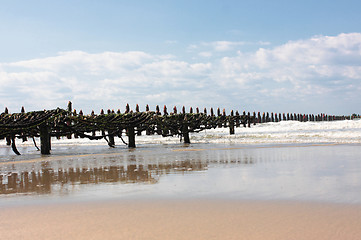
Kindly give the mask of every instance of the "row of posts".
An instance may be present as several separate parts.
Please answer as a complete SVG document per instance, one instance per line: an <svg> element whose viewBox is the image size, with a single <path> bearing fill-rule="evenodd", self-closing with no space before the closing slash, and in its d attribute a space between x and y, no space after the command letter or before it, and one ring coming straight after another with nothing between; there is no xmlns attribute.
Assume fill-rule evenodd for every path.
<svg viewBox="0 0 361 240"><path fill-rule="evenodd" d="M287 121L291 120L304 122L309 121L329 121L351 119L360 117L360 115L344 116L338 116L323 114L313 115L315 114L310 114L282 113L257 113L253 112L253 116L252 118L250 112L246 113L244 110L243 115L243 119L248 119L247 121L243 121L243 125L245 128L247 124L249 128L251 124L271 122ZM51 131L45 122L39 126L41 149L41 154L50 154L51 146ZM128 138L128 148L135 148L135 131L134 127L128 127L126 130ZM183 139L184 143L190 143L188 127L185 123L183 126ZM239 123L235 123L230 120L228 125L231 135L235 133L235 127L239 127ZM15 141L14 137L6 137L7 145L15 145ZM108 144L111 146L115 146L114 136L109 134L109 140ZM217 116L227 116L224 108L222 114L218 107L217 112ZM69 102L67 110L74 113L76 116L76 110L72 110L72 103ZM168 115L167 107L164 105L163 111L163 115ZM127 103L125 113L131 112L129 105ZM156 107L156 114L161 115L158 104ZM174 106L172 114L177 114L177 108ZM114 113L116 111L108 109L107 114ZM210 115L214 117L213 107L210 110ZM139 113L139 107L137 103L135 111ZM23 106L20 113L26 113ZM195 112L200 114L199 108L196 108ZM185 108L183 105L182 112L186 114ZM207 114L207 109L204 107L204 114ZM102 108L100 115L104 115L104 111ZM229 116L234 116L233 109ZM9 113L7 108L5 108L5 114ZM149 111L149 105L146 106L146 111ZM80 110L79 115L83 115L82 109ZM193 108L190 109L189 113L193 113ZM28 140L24 136L23 141ZM116 113L120 114L119 108ZM235 115L239 115L238 110ZM137 135L142 135L139 131ZM94 109L91 114L94 115ZM71 139L71 135L67 137ZM221 125L217 127L223 127Z"/></svg>
<svg viewBox="0 0 361 240"><path fill-rule="evenodd" d="M287 121L291 120L303 122L312 121L326 121L347 120L351 120L355 118L360 118L360 115L358 115L354 114L349 116L341 115L343 116L328 115L323 113L315 115L313 114L306 114L286 113L288 114L282 113L284 114L278 113L268 113L263 112L263 115L259 111L256 118L254 112L253 114L255 118L255 122L259 123L274 122Z"/></svg>

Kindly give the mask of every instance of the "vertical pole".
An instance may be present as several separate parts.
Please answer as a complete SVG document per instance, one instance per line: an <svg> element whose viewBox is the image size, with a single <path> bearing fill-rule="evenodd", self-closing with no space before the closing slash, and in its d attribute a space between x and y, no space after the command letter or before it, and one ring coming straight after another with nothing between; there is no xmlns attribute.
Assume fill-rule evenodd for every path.
<svg viewBox="0 0 361 240"><path fill-rule="evenodd" d="M243 111L243 119L242 124L243 122L243 127L246 127L247 121L246 117L246 113L247 112Z"/></svg>
<svg viewBox="0 0 361 240"><path fill-rule="evenodd" d="M229 125L230 135L234 135L235 133L234 121L233 116L234 114L232 109L229 117L228 115L229 121Z"/></svg>
<svg viewBox="0 0 361 240"><path fill-rule="evenodd" d="M50 154L50 148L51 150L50 143L50 133L47 125L45 124L47 123L42 123L40 126L40 134L41 150L41 154Z"/></svg>
<svg viewBox="0 0 361 240"><path fill-rule="evenodd" d="M130 148L134 148L136 147L135 140L135 132L134 127L130 126L132 127L128 127L127 129L128 135L128 147Z"/></svg>
<svg viewBox="0 0 361 240"><path fill-rule="evenodd" d="M109 141L108 144L110 147L114 147L115 145L114 135L110 133L112 130L107 129ZM108 116L111 114L113 114L111 110L109 108L107 112Z"/></svg>
<svg viewBox="0 0 361 240"><path fill-rule="evenodd" d="M190 144L190 141L188 127L188 123L187 116L185 115L182 128L184 143Z"/></svg>
<svg viewBox="0 0 361 240"><path fill-rule="evenodd" d="M70 100L68 103L67 110L69 115L71 116L72 114L72 104ZM71 139L72 138L72 134L70 133L67 135L67 139ZM72 124L70 123L72 122L68 121L65 123L69 126Z"/></svg>
<svg viewBox="0 0 361 240"><path fill-rule="evenodd" d="M6 137L6 145L10 146L11 144L11 139L8 135L8 137ZM4 113L6 114L9 114L8 108L6 106L5 109Z"/></svg>
<svg viewBox="0 0 361 240"><path fill-rule="evenodd" d="M27 138L24 133L22 133L23 137L22 135L22 140L23 142L27 141ZM25 111L24 106L22 106L21 111L22 114L25 114Z"/></svg>

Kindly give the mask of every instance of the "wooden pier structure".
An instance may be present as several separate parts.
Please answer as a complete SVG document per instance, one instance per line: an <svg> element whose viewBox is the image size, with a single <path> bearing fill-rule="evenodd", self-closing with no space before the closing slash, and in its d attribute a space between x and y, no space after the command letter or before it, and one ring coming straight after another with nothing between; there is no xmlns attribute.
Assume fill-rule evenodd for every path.
<svg viewBox="0 0 361 240"><path fill-rule="evenodd" d="M0 139L6 139L7 145L11 146L15 154L21 155L17 149L15 139L21 139L26 142L29 138L33 140L34 144L41 152L41 154L50 154L51 146L51 138L55 137L59 139L62 137L72 138L72 136L94 140L105 139L110 147L115 147L115 137L119 137L129 148L136 148L136 143L135 138L144 132L148 135L158 134L164 137L171 136L179 136L184 143L190 143L189 133L196 133L203 130L222 127L229 128L230 134L235 134L235 127L251 127L252 124L270 122L274 122L291 120L304 121L328 121L350 119L357 116L331 116L323 114L316 115L306 114L281 114L267 113L259 114L242 111L243 113L231 111L228 116L224 108L222 112L219 108L215 114L212 107L208 114L206 107L202 113L197 107L194 112L192 107L187 113L184 106L179 113L176 107L173 108L173 112L168 113L167 107L165 105L162 114L158 105L155 111L150 111L149 106L146 106L146 111L141 112L138 105L136 105L135 111L131 110L128 103L124 112L109 110L105 113L102 109L99 115L93 112L88 115L84 115L81 109L78 114L77 111L72 109L72 104L70 101L66 110L59 108L51 110L25 112L23 107L20 113L9 114L7 107L4 112L0 114ZM35 137L40 137L40 150L36 145ZM122 137L124 134L128 136L128 142L125 142Z"/></svg>

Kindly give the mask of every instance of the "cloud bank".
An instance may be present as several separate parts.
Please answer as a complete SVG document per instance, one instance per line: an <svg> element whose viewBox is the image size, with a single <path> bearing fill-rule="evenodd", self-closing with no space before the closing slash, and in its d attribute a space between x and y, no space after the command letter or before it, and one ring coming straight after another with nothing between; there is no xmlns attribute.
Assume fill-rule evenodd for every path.
<svg viewBox="0 0 361 240"><path fill-rule="evenodd" d="M0 63L0 101L3 108L7 106L13 112L18 112L23 105L28 110L39 110L45 108L65 107L70 99L75 107L87 111L103 109L124 109L126 103L140 105L142 111L147 103L152 107L167 104L169 108L173 106L223 107L251 111L297 112L310 113L324 112L339 114L360 112L361 72L361 33L343 34L335 36L315 36L309 39L288 42L282 45L272 47L264 42L257 50L249 52L239 50L247 43L222 41L198 44L191 47L195 58L188 60L171 55L155 55L140 51L89 53L81 51L60 52L57 56L20 61Z"/></svg>

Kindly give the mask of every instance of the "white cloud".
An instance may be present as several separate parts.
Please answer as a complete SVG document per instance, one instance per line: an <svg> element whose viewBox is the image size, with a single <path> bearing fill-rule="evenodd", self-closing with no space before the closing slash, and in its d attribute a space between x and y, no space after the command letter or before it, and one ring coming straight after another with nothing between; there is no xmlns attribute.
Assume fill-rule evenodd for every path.
<svg viewBox="0 0 361 240"><path fill-rule="evenodd" d="M361 33L351 33L334 36L316 36L309 39L288 42L279 46L266 48L267 44L253 52L235 51L237 47L246 43L238 42L219 41L191 46L193 50L200 51L199 56L207 57L201 61L188 61L172 55L154 55L139 51L91 53L80 51L61 52L56 56L9 63L0 63L0 100L4 106L19 110L22 104L33 110L45 108L65 107L68 100L73 100L75 104L89 111L93 108L122 108L127 103L146 105L189 105L202 107L233 107L246 106L254 110L276 106L281 111L298 107L304 112L303 106L313 107L312 111L330 111L334 109L330 104L341 106L343 100L342 96L347 93L347 102L343 102L346 107L340 110L355 111L359 109L359 92L361 88ZM201 51L205 46L213 51ZM268 111L277 111L273 108Z"/></svg>
<svg viewBox="0 0 361 240"><path fill-rule="evenodd" d="M202 57L207 57L208 58L212 56L213 55L212 52L206 51L202 52L201 51L198 55Z"/></svg>
<svg viewBox="0 0 361 240"><path fill-rule="evenodd" d="M209 44L214 48L215 51L227 51L231 50L235 47L237 46L241 46L245 44L244 42L240 42L222 41L216 41Z"/></svg>

